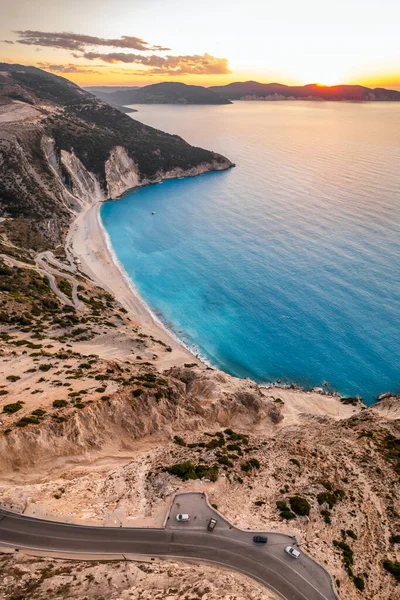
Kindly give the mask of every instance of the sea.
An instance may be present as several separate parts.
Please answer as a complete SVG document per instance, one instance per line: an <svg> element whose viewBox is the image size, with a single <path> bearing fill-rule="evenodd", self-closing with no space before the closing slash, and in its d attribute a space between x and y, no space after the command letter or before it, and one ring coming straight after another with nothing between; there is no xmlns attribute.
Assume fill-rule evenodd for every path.
<svg viewBox="0 0 400 600"><path fill-rule="evenodd" d="M238 377L248 377L264 385L280 380L282 385L295 384L305 388L323 387L345 396L360 396L370 405L381 392L400 393L400 103L292 102L239 102L224 106L138 106L132 117L161 130L180 135L189 142L223 154L236 164L235 169L172 180L130 191L120 200L102 204L101 218L117 258L150 308L181 340L208 363Z"/></svg>

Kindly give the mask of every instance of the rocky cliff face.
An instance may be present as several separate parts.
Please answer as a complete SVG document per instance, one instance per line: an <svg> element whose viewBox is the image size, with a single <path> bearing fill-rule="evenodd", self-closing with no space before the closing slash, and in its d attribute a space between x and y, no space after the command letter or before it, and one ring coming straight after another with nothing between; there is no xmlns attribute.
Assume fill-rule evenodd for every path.
<svg viewBox="0 0 400 600"><path fill-rule="evenodd" d="M211 170L229 169L233 163L219 155L190 145L177 136L167 134L137 122L66 80L34 68L2 63L0 67L0 217L10 217L18 222L8 225L14 232L22 220L37 232L36 248L56 246L63 237L73 214L87 204L121 196L128 189L169 178L198 174ZM26 241L20 240L20 245L26 245Z"/></svg>

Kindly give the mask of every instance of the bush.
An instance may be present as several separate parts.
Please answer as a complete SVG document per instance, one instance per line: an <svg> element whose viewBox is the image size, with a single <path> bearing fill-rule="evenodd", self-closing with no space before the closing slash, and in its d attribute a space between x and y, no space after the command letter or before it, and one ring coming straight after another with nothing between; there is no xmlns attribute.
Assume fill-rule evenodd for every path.
<svg viewBox="0 0 400 600"><path fill-rule="evenodd" d="M234 465L229 459L227 456L222 456L218 458L217 462L222 465L232 468Z"/></svg>
<svg viewBox="0 0 400 600"><path fill-rule="evenodd" d="M280 517L286 520L291 520L296 518L296 515L291 511L287 509L280 512Z"/></svg>
<svg viewBox="0 0 400 600"><path fill-rule="evenodd" d="M294 496L289 499L290 503L290 506L293 512L300 516L308 516L310 512L311 507L309 503L306 499L299 496Z"/></svg>
<svg viewBox="0 0 400 600"><path fill-rule="evenodd" d="M385 570L394 576L396 580L400 583L400 562L396 561L385 560L384 562L383 560L383 566Z"/></svg>
<svg viewBox="0 0 400 600"><path fill-rule="evenodd" d="M35 409L32 413L32 415L39 417L41 417L45 415L46 413L46 411L42 409L38 408L40 409Z"/></svg>
<svg viewBox="0 0 400 600"><path fill-rule="evenodd" d="M354 584L357 589L361 591L364 591L365 588L365 584L363 578L356 576L354 576L353 579Z"/></svg>
<svg viewBox="0 0 400 600"><path fill-rule="evenodd" d="M346 534L351 538L354 540L357 540L358 539L356 533L354 531L350 530L346 530Z"/></svg>
<svg viewBox="0 0 400 600"><path fill-rule="evenodd" d="M324 519L324 522L327 524L331 524L331 515L330 511L326 510L322 510L321 513Z"/></svg>
<svg viewBox="0 0 400 600"><path fill-rule="evenodd" d="M339 489L332 492L323 492L317 495L317 500L320 506L326 502L331 510L338 501L345 498L345 494L344 490Z"/></svg>
<svg viewBox="0 0 400 600"><path fill-rule="evenodd" d="M276 506L278 509L279 510L288 510L288 507L286 501L282 500L280 500L276 502Z"/></svg>
<svg viewBox="0 0 400 600"><path fill-rule="evenodd" d="M65 400L57 400L53 401L53 407L56 408L61 408L67 406L68 402Z"/></svg>
<svg viewBox="0 0 400 600"><path fill-rule="evenodd" d="M12 414L22 409L22 405L19 403L13 403L11 404L5 405L3 408L3 412L5 413Z"/></svg>
<svg viewBox="0 0 400 600"><path fill-rule="evenodd" d="M178 445L183 447L186 446L186 441L185 443L184 439L179 436L175 435L173 439L173 442Z"/></svg>
<svg viewBox="0 0 400 600"><path fill-rule="evenodd" d="M265 504L265 502L260 500L257 501L256 500L254 504L257 506L261 506Z"/></svg>
<svg viewBox="0 0 400 600"><path fill-rule="evenodd" d="M51 365L46 364L42 364L38 366L39 370L44 371L42 372L46 372L50 370L51 366Z"/></svg>
<svg viewBox="0 0 400 600"><path fill-rule="evenodd" d="M351 571L351 565L352 567L354 561L353 558L353 552L349 546L349 545L342 541L333 540L333 545L338 548L342 550L343 558L343 562L344 566L348 572Z"/></svg>
<svg viewBox="0 0 400 600"><path fill-rule="evenodd" d="M393 544L400 544L400 535L392 535L390 538L390 542Z"/></svg>
<svg viewBox="0 0 400 600"><path fill-rule="evenodd" d="M133 389L132 395L135 397L139 397L143 392L143 390L139 388L134 390Z"/></svg>
<svg viewBox="0 0 400 600"><path fill-rule="evenodd" d="M14 375L10 375L6 377L7 380L11 382L15 382L19 380L21 378L18 376Z"/></svg>
<svg viewBox="0 0 400 600"><path fill-rule="evenodd" d="M214 482L218 479L218 466L214 465L210 467L203 465L194 465L191 461L185 462L173 465L170 467L164 468L164 472L165 471L185 481L189 480L202 479L204 476Z"/></svg>
<svg viewBox="0 0 400 600"><path fill-rule="evenodd" d="M19 421L16 424L17 426L22 427L26 426L29 424L39 424L39 419L33 416L32 416L30 417L24 417Z"/></svg>
<svg viewBox="0 0 400 600"><path fill-rule="evenodd" d="M1 391L0 389L0 396L3 396L8 394L9 392L6 390L2 389Z"/></svg>
<svg viewBox="0 0 400 600"><path fill-rule="evenodd" d="M289 461L295 465L300 468L300 463L297 459L293 458L290 458Z"/></svg>

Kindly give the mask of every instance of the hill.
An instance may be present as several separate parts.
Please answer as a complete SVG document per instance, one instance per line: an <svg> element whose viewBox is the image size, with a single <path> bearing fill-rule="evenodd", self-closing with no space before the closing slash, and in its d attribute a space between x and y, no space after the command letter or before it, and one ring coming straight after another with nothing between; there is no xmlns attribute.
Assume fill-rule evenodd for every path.
<svg viewBox="0 0 400 600"><path fill-rule="evenodd" d="M108 102L121 105L138 104L202 104L208 105L230 104L229 100L225 99L210 89L200 86L191 85L175 82L163 82L142 87L136 89L132 88L113 92L108 92L92 90L98 97Z"/></svg>
<svg viewBox="0 0 400 600"><path fill-rule="evenodd" d="M190 145L178 136L167 134L138 122L64 78L54 75L33 67L0 63L0 217L12 217L7 223L11 237L16 234L20 244L22 233L30 238L30 243L42 248L60 242L72 217L83 204L118 196L129 188L177 176L192 175L209 170L228 169L232 164L222 156Z"/></svg>
<svg viewBox="0 0 400 600"><path fill-rule="evenodd" d="M354 85L323 86L316 84L310 84L303 86L289 86L278 83L269 83L265 84L254 81L248 81L246 82L237 82L222 86L213 86L208 89L220 95L222 99L237 100L293 100L297 99L308 100L349 101L400 101L400 92L393 90L388 90L381 88L372 89L364 86Z"/></svg>

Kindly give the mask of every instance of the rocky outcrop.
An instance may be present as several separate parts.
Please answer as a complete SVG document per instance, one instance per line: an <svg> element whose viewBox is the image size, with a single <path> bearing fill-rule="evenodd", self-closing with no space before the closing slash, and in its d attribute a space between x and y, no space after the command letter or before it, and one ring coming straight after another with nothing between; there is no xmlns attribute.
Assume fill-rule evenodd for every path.
<svg viewBox="0 0 400 600"><path fill-rule="evenodd" d="M105 169L107 185L108 198L118 198L129 189L137 187L140 183L140 177L138 168L134 161L129 157L124 147L119 146L114 148L113 148L105 165Z"/></svg>

